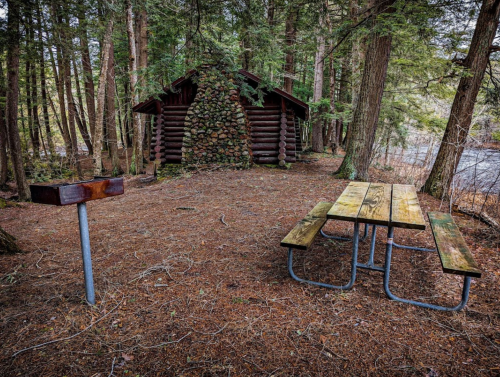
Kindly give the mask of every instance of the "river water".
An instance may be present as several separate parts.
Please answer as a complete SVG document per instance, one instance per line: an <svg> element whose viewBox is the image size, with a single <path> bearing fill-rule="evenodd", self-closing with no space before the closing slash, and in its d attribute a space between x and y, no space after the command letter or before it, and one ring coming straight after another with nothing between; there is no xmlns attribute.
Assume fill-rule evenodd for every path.
<svg viewBox="0 0 500 377"><path fill-rule="evenodd" d="M459 188L467 188L471 191L479 191L483 192L500 193L500 151L491 149L480 149L470 148L464 150L457 171L455 183ZM427 154L428 146L421 146L420 148L414 147L408 148L404 154L404 161L409 164L413 164L424 167L425 158ZM437 154L438 146L433 151L433 159L431 167Z"/></svg>

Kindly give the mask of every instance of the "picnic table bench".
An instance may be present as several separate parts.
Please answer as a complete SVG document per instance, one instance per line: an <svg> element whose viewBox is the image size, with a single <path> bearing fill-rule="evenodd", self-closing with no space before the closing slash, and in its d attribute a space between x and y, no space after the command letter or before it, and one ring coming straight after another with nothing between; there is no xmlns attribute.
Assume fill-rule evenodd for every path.
<svg viewBox="0 0 500 377"><path fill-rule="evenodd" d="M290 232L281 242L281 246L288 247L288 269L291 276L298 281L328 288L349 289L354 285L357 268L379 271L384 273L384 289L388 297L394 300L432 309L454 311L462 309L467 304L471 277L481 277L481 273L458 228L449 214L431 211L428 215L437 249L430 249L396 244L393 240L395 228L425 230L426 226L414 185L384 184L360 182L351 182L335 202L319 202ZM437 252L444 272L464 276L461 302L455 307L446 307L397 297L391 292L389 287L392 252L393 247L418 251ZM308 251L318 233L327 238L353 241L350 279L348 283L340 286L307 280L298 277L293 270L293 249ZM349 221L355 225L352 239L326 235L321 229L328 220ZM365 224L365 238L368 225L372 225L372 232L369 256L367 263L358 263L359 231L360 222ZM377 226L388 227L386 246L385 263L382 267L374 264L374 257Z"/></svg>

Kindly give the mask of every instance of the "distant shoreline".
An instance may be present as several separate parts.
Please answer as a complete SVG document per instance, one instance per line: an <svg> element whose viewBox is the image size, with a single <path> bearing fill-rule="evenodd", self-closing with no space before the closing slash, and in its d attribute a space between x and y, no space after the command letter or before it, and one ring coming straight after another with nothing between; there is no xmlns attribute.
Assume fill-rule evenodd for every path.
<svg viewBox="0 0 500 377"><path fill-rule="evenodd" d="M500 142L487 142L485 143L468 145L469 148L478 149L490 149L500 151Z"/></svg>

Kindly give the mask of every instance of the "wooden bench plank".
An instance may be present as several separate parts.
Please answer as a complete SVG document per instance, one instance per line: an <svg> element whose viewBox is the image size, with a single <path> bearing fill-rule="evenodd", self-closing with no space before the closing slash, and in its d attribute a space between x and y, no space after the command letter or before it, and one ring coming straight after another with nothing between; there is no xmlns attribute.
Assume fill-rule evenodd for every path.
<svg viewBox="0 0 500 377"><path fill-rule="evenodd" d="M394 184L392 187L392 204L390 225L392 226L411 229L418 229L425 230L426 226L425 222L419 203L415 187L412 185L404 185Z"/></svg>
<svg viewBox="0 0 500 377"><path fill-rule="evenodd" d="M292 231L281 241L280 245L284 247L289 247L301 250L307 250L313 242L315 237L322 227L327 220L326 218L320 218L306 217L298 223Z"/></svg>
<svg viewBox="0 0 500 377"><path fill-rule="evenodd" d="M281 242L281 246L294 248L302 250L307 250L314 240L315 237L326 221L326 215L329 209L332 207L333 203L329 202L319 202L306 216L304 219L299 222Z"/></svg>
<svg viewBox="0 0 500 377"><path fill-rule="evenodd" d="M326 219L327 212L329 211L333 204L332 202L319 202L307 215L306 217L317 218L322 218Z"/></svg>
<svg viewBox="0 0 500 377"><path fill-rule="evenodd" d="M443 271L449 273L474 277L481 277L481 273L460 232L451 215L447 213L433 212L429 212L428 215L435 241L442 265Z"/></svg>
<svg viewBox="0 0 500 377"><path fill-rule="evenodd" d="M370 184L365 182L351 182L336 201L327 214L327 219L332 219L348 221L357 221L358 214Z"/></svg>
<svg viewBox="0 0 500 377"><path fill-rule="evenodd" d="M358 215L358 222L367 223L378 225L389 225L391 206L391 200L392 186L388 184L371 183L370 185Z"/></svg>

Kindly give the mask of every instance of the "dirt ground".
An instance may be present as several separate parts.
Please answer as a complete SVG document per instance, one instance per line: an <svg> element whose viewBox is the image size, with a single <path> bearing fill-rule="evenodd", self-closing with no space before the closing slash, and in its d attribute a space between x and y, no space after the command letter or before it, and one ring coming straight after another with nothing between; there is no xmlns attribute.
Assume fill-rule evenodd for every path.
<svg viewBox="0 0 500 377"><path fill-rule="evenodd" d="M194 172L144 185L136 177L125 180L125 195L87 203L97 304L86 305L76 206L60 207L23 203L21 207L0 209L0 225L16 237L24 253L0 257L0 342L0 376L424 376L500 376L500 306L497 293L500 274L499 238L482 224L465 216L454 216L483 273L482 279L473 279L468 306L459 313L440 312L390 301L384 293L381 272L358 270L357 282L351 291L331 290L298 283L289 276L286 265L287 251L279 242L319 200L334 201L349 183L330 176L342 159L323 156L310 163L297 163L289 170L256 167L243 171L219 170ZM390 286L396 295L414 299L424 299L444 306L459 303L462 278L443 274L438 257L434 253L394 250ZM298 252L294 268L299 276L339 284L349 281L351 244L318 238L310 252ZM432 232L396 229L395 242L433 248ZM353 224L328 221L326 233L349 236ZM424 212L447 208L432 197L418 194ZM385 230L380 227L376 248L376 262L383 265ZM373 170L373 179L395 184L389 175ZM360 261L366 260L370 240L360 243Z"/></svg>

